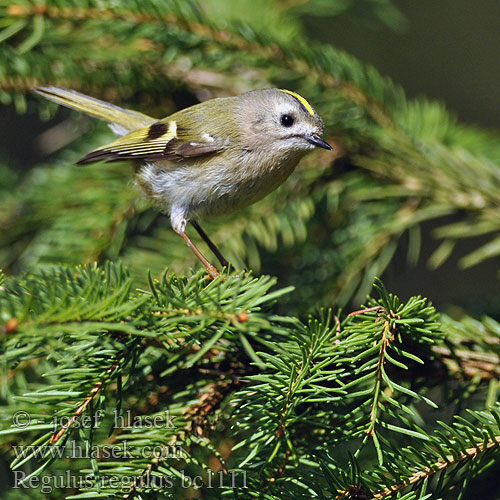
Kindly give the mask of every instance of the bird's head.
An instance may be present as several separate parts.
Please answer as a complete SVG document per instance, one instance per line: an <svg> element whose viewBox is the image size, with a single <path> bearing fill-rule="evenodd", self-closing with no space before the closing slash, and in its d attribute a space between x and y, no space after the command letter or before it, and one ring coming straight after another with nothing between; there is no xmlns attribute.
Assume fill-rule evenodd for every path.
<svg viewBox="0 0 500 500"><path fill-rule="evenodd" d="M295 93L287 90L273 89L262 89L241 94L238 113L240 132L246 147L272 148L272 152L280 152L284 155L296 153L304 153L315 147L331 150L333 149L322 137L324 126L321 118L307 100Z"/></svg>

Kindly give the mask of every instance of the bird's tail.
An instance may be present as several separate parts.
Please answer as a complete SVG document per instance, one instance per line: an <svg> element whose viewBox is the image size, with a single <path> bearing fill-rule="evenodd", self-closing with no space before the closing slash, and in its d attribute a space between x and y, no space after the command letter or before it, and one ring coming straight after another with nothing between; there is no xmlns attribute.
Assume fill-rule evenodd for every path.
<svg viewBox="0 0 500 500"><path fill-rule="evenodd" d="M121 136L138 129L150 125L158 120L144 114L135 111L122 108L86 95L73 90L49 86L37 86L32 89L32 91L46 98L59 104L84 113L107 122L115 133Z"/></svg>

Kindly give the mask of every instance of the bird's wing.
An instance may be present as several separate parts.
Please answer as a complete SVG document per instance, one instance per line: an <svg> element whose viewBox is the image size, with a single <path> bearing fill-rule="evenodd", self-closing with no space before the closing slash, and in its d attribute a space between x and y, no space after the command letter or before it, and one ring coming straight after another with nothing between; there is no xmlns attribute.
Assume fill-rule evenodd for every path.
<svg viewBox="0 0 500 500"><path fill-rule="evenodd" d="M89 153L76 163L81 165L99 161L113 161L129 159L148 160L179 160L185 158L190 158L214 153L223 149L207 135L206 140L194 141L190 140L184 129L177 125L177 121L165 119L154 123L146 127L136 130L113 142Z"/></svg>

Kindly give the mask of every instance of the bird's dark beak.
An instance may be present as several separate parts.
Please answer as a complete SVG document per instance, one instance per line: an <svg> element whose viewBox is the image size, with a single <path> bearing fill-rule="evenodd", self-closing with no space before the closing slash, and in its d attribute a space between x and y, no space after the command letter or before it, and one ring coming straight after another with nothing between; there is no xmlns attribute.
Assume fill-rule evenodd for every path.
<svg viewBox="0 0 500 500"><path fill-rule="evenodd" d="M317 134L312 134L311 136L305 137L307 141L315 146L317 146L328 150L333 151L333 148Z"/></svg>

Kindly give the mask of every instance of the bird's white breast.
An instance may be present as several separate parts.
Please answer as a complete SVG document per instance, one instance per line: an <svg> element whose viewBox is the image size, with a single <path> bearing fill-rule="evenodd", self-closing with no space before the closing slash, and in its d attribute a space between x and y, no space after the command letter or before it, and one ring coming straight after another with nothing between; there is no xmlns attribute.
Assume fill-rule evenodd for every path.
<svg viewBox="0 0 500 500"><path fill-rule="evenodd" d="M258 201L271 192L287 179L299 161L302 154L295 154L284 159L282 155L270 159L271 152L240 151L236 156L221 155L220 161L214 159L209 162L196 160L176 162L172 161L161 161L144 164L137 173L137 183L147 197L163 212L182 214L186 220L193 218L216 216L230 213Z"/></svg>

